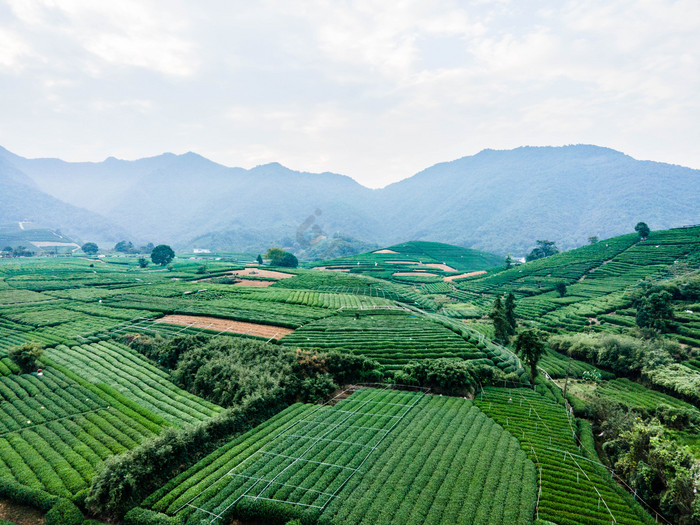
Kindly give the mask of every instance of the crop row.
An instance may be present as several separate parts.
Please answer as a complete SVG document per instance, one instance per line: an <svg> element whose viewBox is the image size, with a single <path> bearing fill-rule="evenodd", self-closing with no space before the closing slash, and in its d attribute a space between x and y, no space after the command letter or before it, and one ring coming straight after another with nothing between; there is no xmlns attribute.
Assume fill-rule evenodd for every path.
<svg viewBox="0 0 700 525"><path fill-rule="evenodd" d="M46 355L52 360L73 370L81 376L94 384L104 383L114 388L122 394L169 421L179 425L199 422L218 413L220 408L180 389L168 381L168 375L150 363L147 359L125 346L114 342L105 341L97 343L70 347L62 345L46 350Z"/></svg>
<svg viewBox="0 0 700 525"><path fill-rule="evenodd" d="M281 339L283 345L308 348L331 349L351 352L367 356L377 360L388 369L398 368L413 359L423 358L458 357L469 359L481 358L485 355L462 337L450 330L425 318L405 315L363 314L356 317L348 315L334 316L307 324Z"/></svg>
<svg viewBox="0 0 700 525"><path fill-rule="evenodd" d="M459 398L423 397L382 441L373 428L387 428L387 416L401 414L407 405L415 401L416 394L361 391L332 408L322 409L296 405L212 454L147 499L144 504L158 511L176 515L186 523L198 523L205 511L226 516L247 516L289 518L296 516L342 524L378 524L401 523L419 524L488 523L532 523L536 493L535 470L516 440L469 402ZM309 449L304 458L325 463L295 462L270 455L264 460L257 460L276 447L287 456ZM292 442L291 435L322 436L310 449L306 444L312 438ZM359 408L368 415L357 414L352 424L344 424L343 417ZM246 492L278 501L256 500L240 496ZM350 476L339 467L353 468L362 462L362 468ZM317 506L306 510L279 500ZM251 478L262 478L273 482L258 482ZM373 447L358 454L357 448Z"/></svg>
<svg viewBox="0 0 700 525"><path fill-rule="evenodd" d="M16 375L0 378L0 394L3 400L0 404L2 426L0 430L0 478L10 478L30 487L67 497L87 488L104 460L111 455L125 452L159 430L160 425L149 422L107 394L85 388L56 370L48 367L41 376Z"/></svg>
<svg viewBox="0 0 700 525"><path fill-rule="evenodd" d="M487 387L482 395L478 395L475 402L485 413L494 419L519 440L522 448L536 464L541 481L541 493L538 509L539 518L563 525L588 524L608 524L614 521L621 524L655 523L653 519L622 489L614 483L605 469L584 457L585 452L579 449L574 434L574 429L562 407L527 389L507 389Z"/></svg>

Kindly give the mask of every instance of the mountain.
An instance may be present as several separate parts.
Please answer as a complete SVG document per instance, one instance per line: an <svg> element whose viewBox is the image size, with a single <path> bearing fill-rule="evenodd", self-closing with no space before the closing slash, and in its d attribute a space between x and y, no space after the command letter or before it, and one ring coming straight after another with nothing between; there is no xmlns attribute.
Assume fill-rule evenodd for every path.
<svg viewBox="0 0 700 525"><path fill-rule="evenodd" d="M637 222L646 221L652 229L663 229L700 222L700 171L657 162L639 161L612 149L581 145L562 147L524 147L506 151L485 150L476 155L436 165L382 190L381 196L388 214L384 222L392 227L387 235L393 239L431 239L501 253L525 254L538 239L554 240L562 250L585 244L589 236L609 237L632 231ZM401 220L409 215L413 221Z"/></svg>
<svg viewBox="0 0 700 525"><path fill-rule="evenodd" d="M0 148L0 158L28 186L68 203L99 214L121 229L132 233L137 241L167 242L175 246L260 251L275 243L294 250L304 250L310 237L344 237L380 245L392 244L410 239L439 241L504 254L524 255L540 238L555 241L561 250L585 244L589 236L609 237L631 231L637 222L646 221L653 230L700 222L700 171L668 164L637 160L614 150L595 146L579 145L560 147L524 147L505 151L485 150L475 155L432 166L413 176L379 190L371 190L340 174L296 172L276 163L245 169L222 166L194 153L170 154L132 161L109 158L100 163L70 163L57 159L25 159Z"/></svg>
<svg viewBox="0 0 700 525"><path fill-rule="evenodd" d="M99 215L66 203L41 191L30 177L0 156L0 223L15 223L30 221L38 225L62 231L79 241L94 240L113 242L129 235L124 230Z"/></svg>

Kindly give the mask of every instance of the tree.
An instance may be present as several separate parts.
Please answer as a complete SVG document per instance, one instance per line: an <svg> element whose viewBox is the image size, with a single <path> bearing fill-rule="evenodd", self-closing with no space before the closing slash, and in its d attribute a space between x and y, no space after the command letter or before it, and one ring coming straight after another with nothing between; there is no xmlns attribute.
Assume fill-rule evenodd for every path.
<svg viewBox="0 0 700 525"><path fill-rule="evenodd" d="M599 240L598 236L591 236L587 238L589 239L588 240L589 244L596 244Z"/></svg>
<svg viewBox="0 0 700 525"><path fill-rule="evenodd" d="M506 297L504 312L507 325L507 330L509 335L515 335L517 326L517 320L515 312L515 295L510 291Z"/></svg>
<svg viewBox="0 0 700 525"><path fill-rule="evenodd" d="M294 268L298 266L298 260L294 255L279 248L274 247L269 249L268 250L266 256L270 261L270 266L289 267Z"/></svg>
<svg viewBox="0 0 700 525"><path fill-rule="evenodd" d="M98 251L98 245L92 242L86 242L88 243L83 244L81 248L84 253L88 255L95 255Z"/></svg>
<svg viewBox="0 0 700 525"><path fill-rule="evenodd" d="M510 254L508 254L505 259L505 261L506 269L510 269L512 265L512 258Z"/></svg>
<svg viewBox="0 0 700 525"><path fill-rule="evenodd" d="M651 230L650 229L648 225L644 222L638 222L634 228L637 233L638 233L640 240L642 240L646 239L649 235Z"/></svg>
<svg viewBox="0 0 700 525"><path fill-rule="evenodd" d="M261 254L258 254L257 259L256 259L258 264L261 265L263 264L263 260Z"/></svg>
<svg viewBox="0 0 700 525"><path fill-rule="evenodd" d="M138 248L138 253L145 254L150 254L154 248L154 244L149 242L145 245Z"/></svg>
<svg viewBox="0 0 700 525"><path fill-rule="evenodd" d="M144 257L140 257L138 260L138 264L140 268L145 269L148 265L148 260Z"/></svg>
<svg viewBox="0 0 700 525"><path fill-rule="evenodd" d="M537 246L527 255L526 259L528 262L531 261L551 256L559 252L555 242L547 240L537 240Z"/></svg>
<svg viewBox="0 0 700 525"><path fill-rule="evenodd" d="M522 332L516 337L515 346L516 353L521 357L526 364L530 366L531 377L534 383L537 372L537 364L544 353L545 349L541 334L537 329L529 329Z"/></svg>
<svg viewBox="0 0 700 525"><path fill-rule="evenodd" d="M41 344L34 342L28 342L21 345L13 347L7 352L11 360L17 364L23 373L28 373L34 371L36 368L36 361L40 358L43 353L43 347Z"/></svg>
<svg viewBox="0 0 700 525"><path fill-rule="evenodd" d="M638 299L636 303L637 312L636 315L636 324L641 328L653 328L664 332L668 327L669 322L674 317L671 305L672 296L668 291L660 290L649 294Z"/></svg>
<svg viewBox="0 0 700 525"><path fill-rule="evenodd" d="M127 241L123 240L114 245L114 251L115 251L123 253L134 253L135 248L134 247L131 241Z"/></svg>
<svg viewBox="0 0 700 525"><path fill-rule="evenodd" d="M507 344L509 337L509 331L504 308L503 307L500 296L497 296L492 309L489 315L493 322L494 332L494 340L501 344Z"/></svg>
<svg viewBox="0 0 700 525"><path fill-rule="evenodd" d="M555 284L555 290L559 293L560 297L564 297L566 295L567 287L565 282L564 281L560 281Z"/></svg>
<svg viewBox="0 0 700 525"><path fill-rule="evenodd" d="M162 244L155 247L151 253L151 258L154 264L158 264L162 266L165 266L171 262L175 256L173 251L170 246Z"/></svg>

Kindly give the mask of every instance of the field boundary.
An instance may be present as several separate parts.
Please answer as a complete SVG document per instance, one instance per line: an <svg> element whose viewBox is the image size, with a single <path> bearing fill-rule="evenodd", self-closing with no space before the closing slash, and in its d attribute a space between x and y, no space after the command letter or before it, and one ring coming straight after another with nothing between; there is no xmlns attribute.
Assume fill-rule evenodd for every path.
<svg viewBox="0 0 700 525"><path fill-rule="evenodd" d="M354 475L361 470L367 460L383 441L415 406L416 406L431 389L406 385L367 383L349 385L338 394L299 419L290 424L280 432L268 443L227 472L226 476L241 477L255 482L232 502L217 514L193 504L203 493L197 495L177 509L173 514L175 515L187 507L203 512L212 517L210 523L224 518L227 512L244 498L293 505L322 511L338 494ZM280 476L286 472L301 468L307 463L314 463L329 469L336 469L346 475L340 485L332 492L319 491L277 481ZM353 459L362 458L357 467L317 461L303 457L321 442L331 442L366 450L363 456L354 454ZM253 465L265 456L281 458L290 463L270 479L243 474L245 464ZM273 486L292 487L299 496L296 500L301 500L307 492L324 497L322 504L309 504L297 501L268 497L263 494ZM330 433L347 429L360 429L376 432L372 445L332 439ZM269 451L278 444L291 438L296 441L306 440L310 442L300 453L290 456ZM391 390L403 390L419 394L409 404L384 402L376 399L383 393ZM352 417L366 415L394 420L388 428L358 426L350 423ZM335 409L335 403L348 398L351 394L362 390L374 390L373 394L367 399L359 400L359 405L352 410ZM362 410L372 405L380 405L404 408L399 415L375 413L367 414ZM313 417L324 408L329 408L342 416L339 422L330 423L314 420ZM302 425L310 425L311 429L321 429L320 435L312 435L308 430L294 433L292 431ZM263 487L253 494L255 488L259 484Z"/></svg>

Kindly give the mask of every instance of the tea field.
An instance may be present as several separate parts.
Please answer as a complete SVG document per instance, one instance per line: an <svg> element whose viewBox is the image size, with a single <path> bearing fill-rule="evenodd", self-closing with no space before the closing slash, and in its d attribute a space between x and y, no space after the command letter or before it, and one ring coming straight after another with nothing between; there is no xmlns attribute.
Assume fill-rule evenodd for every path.
<svg viewBox="0 0 700 525"><path fill-rule="evenodd" d="M568 397L579 416L588 414L587 403L594 398L654 418L662 405L670 416L700 421L694 385L700 384L700 300L693 299L698 281L700 227L653 232L644 241L630 234L506 269L502 257L437 243L411 242L343 259L313 263L315 268L283 269L288 275L261 276L253 258L178 258L168 267L139 267L136 257L0 259L0 485L0 495L39 507L56 497L71 500L87 514L102 472L121 458L145 458L157 445L177 459L147 492L120 496L132 498L124 512L102 515L125 524L229 523L236 518L270 523L371 524L532 523L538 519L561 525L664 522L665 517L631 494L597 451L590 423L576 417L558 387L570 377ZM616 375L603 365L576 360L547 348L538 365L541 375L533 391L526 365L510 346L494 343L492 322L486 317L496 297L513 292L520 329L534 326L548 333L630 334L636 325L635 301L643 281L661 283L674 292L667 337L680 344L679 356L637 376ZM281 386L263 371L253 379L267 387L238 405L216 404L186 381L177 383L175 366L130 344L135 340L166 345L192 334L206 351L190 353L188 366L201 365L221 341L263 342L273 355L297 357L290 369L302 377L296 392L328 392L329 385L313 373L330 374L324 354L367 358L379 384L341 385L323 405L292 396L272 408L268 396ZM408 366L417 363L466 363L486 378L456 395L434 388L392 385ZM168 314L272 328L256 334L222 330L213 323L168 324ZM23 374L9 351L31 341L44 347L36 370ZM667 427L668 436L696 448L699 434L691 424L684 428ZM236 388L248 388L249 371L232 367ZM234 271L270 284L264 287L235 283ZM561 281L567 285L563 296L554 289ZM198 440L206 445L190 450L185 447ZM223 378L211 390L228 388ZM214 359L207 366L225 366Z"/></svg>

